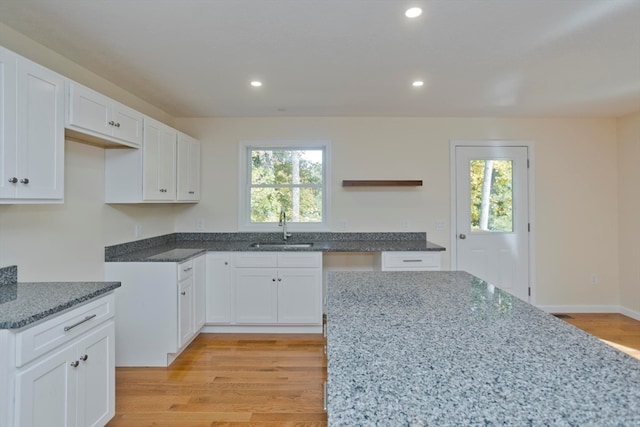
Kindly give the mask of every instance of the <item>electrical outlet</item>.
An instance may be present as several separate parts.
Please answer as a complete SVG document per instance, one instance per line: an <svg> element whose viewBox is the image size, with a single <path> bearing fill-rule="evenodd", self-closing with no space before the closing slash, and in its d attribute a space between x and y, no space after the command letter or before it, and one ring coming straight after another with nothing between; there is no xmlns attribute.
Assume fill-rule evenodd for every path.
<svg viewBox="0 0 640 427"><path fill-rule="evenodd" d="M402 222L402 229L405 231L409 231L411 225L409 220L408 219L404 219Z"/></svg>
<svg viewBox="0 0 640 427"><path fill-rule="evenodd" d="M143 231L142 225L140 224L136 224L135 227L134 232L135 238L139 238L142 237Z"/></svg>
<svg viewBox="0 0 640 427"><path fill-rule="evenodd" d="M341 219L337 221L338 227L338 228L340 231L344 231L348 229L348 221L345 219Z"/></svg>
<svg viewBox="0 0 640 427"><path fill-rule="evenodd" d="M446 225L446 221L441 219L439 219L435 221L435 231L445 231Z"/></svg>
<svg viewBox="0 0 640 427"><path fill-rule="evenodd" d="M200 231L204 230L205 226L204 219L197 219L196 222L196 228L199 232Z"/></svg>

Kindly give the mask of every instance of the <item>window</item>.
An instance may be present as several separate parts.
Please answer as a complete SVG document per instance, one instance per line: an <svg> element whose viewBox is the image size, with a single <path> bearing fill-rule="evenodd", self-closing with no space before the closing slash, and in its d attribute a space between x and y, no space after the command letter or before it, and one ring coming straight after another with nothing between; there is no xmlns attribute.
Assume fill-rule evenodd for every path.
<svg viewBox="0 0 640 427"><path fill-rule="evenodd" d="M240 229L244 231L276 231L281 209L285 212L289 230L314 231L328 229L328 171L329 141L241 141L240 146L241 173L240 180Z"/></svg>

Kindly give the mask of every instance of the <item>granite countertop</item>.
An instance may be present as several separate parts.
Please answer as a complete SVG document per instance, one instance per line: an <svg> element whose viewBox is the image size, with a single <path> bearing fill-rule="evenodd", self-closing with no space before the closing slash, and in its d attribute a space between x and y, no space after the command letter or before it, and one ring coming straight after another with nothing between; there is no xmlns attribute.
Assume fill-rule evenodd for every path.
<svg viewBox="0 0 640 427"><path fill-rule="evenodd" d="M282 248L251 247L251 244L257 242L283 242L282 233L175 233L171 235L162 236L111 246L105 248L105 262L181 262L207 251L228 252L244 251L248 252L283 251L310 252L370 252L393 251L445 251L444 247L428 241L425 233L296 233L286 241L290 243L314 243L310 247Z"/></svg>
<svg viewBox="0 0 640 427"><path fill-rule="evenodd" d="M330 426L478 426L497 425L520 426L640 426L640 361L605 344L594 337L464 272L330 272L328 278L328 418Z"/></svg>
<svg viewBox="0 0 640 427"><path fill-rule="evenodd" d="M120 282L17 282L17 280L0 281L0 329L15 329L23 327L107 293L121 286ZM11 267L0 269L0 277L2 272Z"/></svg>

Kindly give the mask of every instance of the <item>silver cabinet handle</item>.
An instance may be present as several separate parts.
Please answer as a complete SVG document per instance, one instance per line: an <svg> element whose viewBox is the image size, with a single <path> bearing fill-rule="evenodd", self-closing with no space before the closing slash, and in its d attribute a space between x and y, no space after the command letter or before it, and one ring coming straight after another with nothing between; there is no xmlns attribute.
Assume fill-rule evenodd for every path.
<svg viewBox="0 0 640 427"><path fill-rule="evenodd" d="M226 261L225 260L224 265L228 265L228 262Z"/></svg>
<svg viewBox="0 0 640 427"><path fill-rule="evenodd" d="M188 194L195 194L195 192L193 191L189 191Z"/></svg>
<svg viewBox="0 0 640 427"><path fill-rule="evenodd" d="M70 366L74 367L74 368L79 366L79 361L74 361L70 363Z"/></svg>
<svg viewBox="0 0 640 427"><path fill-rule="evenodd" d="M272 281L274 282L277 280L274 278L272 278Z"/></svg>
<svg viewBox="0 0 640 427"><path fill-rule="evenodd" d="M460 233L459 238L462 240L466 239L466 235L465 234L461 234Z"/></svg>
<svg viewBox="0 0 640 427"><path fill-rule="evenodd" d="M82 356L80 356L80 360L85 361L89 360L88 359L88 355L86 354Z"/></svg>
<svg viewBox="0 0 640 427"><path fill-rule="evenodd" d="M422 262L422 259L404 259L403 262L406 263Z"/></svg>
<svg viewBox="0 0 640 427"><path fill-rule="evenodd" d="M11 177L13 178L9 178L8 182L13 183L14 183L14 184L18 182L18 179L15 177Z"/></svg>
<svg viewBox="0 0 640 427"><path fill-rule="evenodd" d="M24 178L20 180L20 183L27 184L29 183L29 179L28 178Z"/></svg>
<svg viewBox="0 0 640 427"><path fill-rule="evenodd" d="M188 272L188 271L192 270L192 267L190 267L183 269L184 272Z"/></svg>
<svg viewBox="0 0 640 427"><path fill-rule="evenodd" d="M65 332L66 332L88 321L96 317L96 314L94 314L90 316L87 316L82 320L72 325L63 327Z"/></svg>
<svg viewBox="0 0 640 427"><path fill-rule="evenodd" d="M181 295L184 295L182 296L186 295L186 291L183 291L182 293L181 291Z"/></svg>
<svg viewBox="0 0 640 427"><path fill-rule="evenodd" d="M115 122L114 121L110 121L109 120L108 125L115 126Z"/></svg>
<svg viewBox="0 0 640 427"><path fill-rule="evenodd" d="M278 282L281 282L283 280L280 278L278 278Z"/></svg>
<svg viewBox="0 0 640 427"><path fill-rule="evenodd" d="M120 123L118 122L114 124L116 125L115 126L119 128L120 127Z"/></svg>

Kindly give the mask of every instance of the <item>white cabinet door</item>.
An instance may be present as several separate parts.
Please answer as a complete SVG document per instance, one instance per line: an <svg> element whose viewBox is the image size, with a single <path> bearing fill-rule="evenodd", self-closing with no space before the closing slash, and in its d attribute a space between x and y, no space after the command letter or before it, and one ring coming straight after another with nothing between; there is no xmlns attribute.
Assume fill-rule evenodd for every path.
<svg viewBox="0 0 640 427"><path fill-rule="evenodd" d="M194 323L193 302L193 277L191 276L178 283L178 344L179 348L183 348L193 336L195 327Z"/></svg>
<svg viewBox="0 0 640 427"><path fill-rule="evenodd" d="M17 189L18 175L17 171L16 116L16 84L17 60L18 56L9 51L0 47L0 198L4 199L9 198L15 198Z"/></svg>
<svg viewBox="0 0 640 427"><path fill-rule="evenodd" d="M72 81L69 85L68 128L83 134L116 142L123 141L124 145L136 148L141 146L143 131L143 114L142 114L99 93Z"/></svg>
<svg viewBox="0 0 640 427"><path fill-rule="evenodd" d="M201 255L193 260L193 284L194 288L193 292L194 298L194 320L195 326L194 333L200 330L205 323L206 303L206 274L205 255Z"/></svg>
<svg viewBox="0 0 640 427"><path fill-rule="evenodd" d="M195 201L200 200L200 142L193 138L182 133L178 133L177 148L177 200L188 201Z"/></svg>
<svg viewBox="0 0 640 427"><path fill-rule="evenodd" d="M76 361L76 345L69 345L27 368L21 371L16 375L15 414L15 427L29 426L34 427L72 427L77 426L77 384L78 366L74 366Z"/></svg>
<svg viewBox="0 0 640 427"><path fill-rule="evenodd" d="M322 273L320 269L314 268L287 268L289 269L278 269L278 288L277 292L278 296L278 323L291 324L321 324L322 318Z"/></svg>
<svg viewBox="0 0 640 427"><path fill-rule="evenodd" d="M177 131L157 121L145 118L144 131L143 154L143 198L146 200L176 200L176 145Z"/></svg>
<svg viewBox="0 0 640 427"><path fill-rule="evenodd" d="M69 125L72 127L90 131L109 136L112 134L113 128L111 124L111 99L90 89L72 82L69 86Z"/></svg>
<svg viewBox="0 0 640 427"><path fill-rule="evenodd" d="M109 321L85 337L77 344L78 378L78 419L78 426L92 427L97 426L104 426L115 414L115 352L114 348L115 336L115 327L113 321Z"/></svg>
<svg viewBox="0 0 640 427"><path fill-rule="evenodd" d="M114 124L113 127L113 136L121 140L128 142L132 145L139 147L143 141L143 115L140 113L124 105L114 102L112 115Z"/></svg>
<svg viewBox="0 0 640 427"><path fill-rule="evenodd" d="M2 165L3 173L0 197L33 203L54 201L61 202L64 195L64 93L65 78L56 73L2 48L0 60L3 64L4 81L2 91L3 104L2 109Z"/></svg>
<svg viewBox="0 0 640 427"><path fill-rule="evenodd" d="M235 271L235 281L234 285L235 291L235 323L240 324L262 324L260 323L272 324L277 323L277 307L278 303L277 280L277 269L269 268L237 268Z"/></svg>
<svg viewBox="0 0 640 427"><path fill-rule="evenodd" d="M210 252L206 254L206 322L210 324L226 324L230 323L232 318L231 303L232 282L233 274L233 261L234 256L232 253L216 252Z"/></svg>

